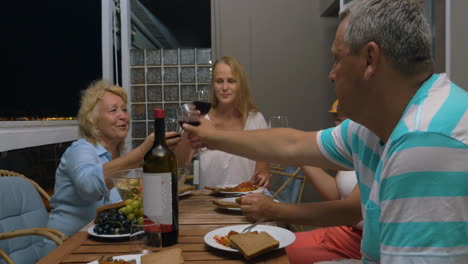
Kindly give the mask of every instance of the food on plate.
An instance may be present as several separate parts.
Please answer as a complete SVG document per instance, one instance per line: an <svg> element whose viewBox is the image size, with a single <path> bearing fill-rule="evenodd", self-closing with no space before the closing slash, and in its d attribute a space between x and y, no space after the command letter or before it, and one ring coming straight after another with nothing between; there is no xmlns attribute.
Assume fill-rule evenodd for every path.
<svg viewBox="0 0 468 264"><path fill-rule="evenodd" d="M141 263L144 264L161 263L182 264L184 263L184 259L182 253L182 249L178 248L171 248L169 249L164 249L159 252L155 253L149 253L141 256Z"/></svg>
<svg viewBox="0 0 468 264"><path fill-rule="evenodd" d="M237 234L231 235L229 239L230 241L231 247L238 249L246 259L251 259L259 255L279 247L279 241L275 239L270 235L266 232L255 233L253 232L247 232L249 233Z"/></svg>
<svg viewBox="0 0 468 264"><path fill-rule="evenodd" d="M247 182L240 183L239 185L232 187L219 187L205 186L205 190L206 189L216 192L248 192L257 190L259 187L259 185L256 185L249 181L245 181Z"/></svg>
<svg viewBox="0 0 468 264"><path fill-rule="evenodd" d="M184 193L188 191L195 190L195 186L193 185L182 185L179 189L179 194L180 194Z"/></svg>
<svg viewBox="0 0 468 264"><path fill-rule="evenodd" d="M236 203L240 205L241 205L242 196L238 197L235 199L235 201Z"/></svg>
<svg viewBox="0 0 468 264"><path fill-rule="evenodd" d="M142 179L138 178L113 178L115 186L123 200L135 198L140 198L141 200L142 196L143 185Z"/></svg>
<svg viewBox="0 0 468 264"><path fill-rule="evenodd" d="M142 199L138 197L134 197L133 199L128 199L124 201L118 203L107 205L101 206L97 208L97 213L94 222L96 224L93 229L96 234L103 235L111 235L126 234L130 233L131 222L136 221L143 222L143 204Z"/></svg>
<svg viewBox="0 0 468 264"><path fill-rule="evenodd" d="M127 261L118 259L114 260L113 257L101 257L98 261L99 264L136 264L136 260L131 260Z"/></svg>
<svg viewBox="0 0 468 264"><path fill-rule="evenodd" d="M239 204L235 202L224 201L221 199L216 199L212 201L214 205L219 206L217 207L228 208L240 208L240 204Z"/></svg>
<svg viewBox="0 0 468 264"><path fill-rule="evenodd" d="M213 237L216 242L222 245L227 247L231 247L230 237L233 235L235 235L239 234L238 232L234 231L230 231L227 235L223 236L216 235ZM255 232L257 231L252 231Z"/></svg>
<svg viewBox="0 0 468 264"><path fill-rule="evenodd" d="M112 209L116 208L118 209L125 205L123 201L120 202L111 204L100 206L96 208L96 216L94 220L94 224L95 222L96 224L102 213L106 212L104 211L109 211Z"/></svg>

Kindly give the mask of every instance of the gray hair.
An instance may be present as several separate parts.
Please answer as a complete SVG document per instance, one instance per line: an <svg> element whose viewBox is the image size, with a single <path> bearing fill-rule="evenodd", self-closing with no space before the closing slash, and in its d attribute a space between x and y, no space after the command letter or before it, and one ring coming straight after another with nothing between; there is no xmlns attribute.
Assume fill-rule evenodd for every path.
<svg viewBox="0 0 468 264"><path fill-rule="evenodd" d="M403 74L410 76L422 72L432 72L433 70L431 33L423 11L422 1L412 0L355 0L344 6L340 14L340 20L342 21L349 16L348 24L344 33L344 40L350 47L350 53L354 54L368 42L375 42L381 49L383 54L393 62L395 68Z"/></svg>

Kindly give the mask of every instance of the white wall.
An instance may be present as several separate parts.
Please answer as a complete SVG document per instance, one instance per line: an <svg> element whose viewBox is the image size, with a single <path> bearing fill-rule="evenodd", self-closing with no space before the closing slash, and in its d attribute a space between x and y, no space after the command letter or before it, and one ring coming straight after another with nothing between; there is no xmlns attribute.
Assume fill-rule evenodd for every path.
<svg viewBox="0 0 468 264"><path fill-rule="evenodd" d="M464 0L451 0L451 16L450 20L451 26L451 45L450 49L451 57L451 79L457 84L463 88L468 91L468 64L467 66L468 58L468 30L466 26L466 13L468 10L468 1Z"/></svg>
<svg viewBox="0 0 468 264"><path fill-rule="evenodd" d="M338 22L338 18L320 18L320 1L300 0L289 1L281 0L238 0L234 1L218 0L212 0L212 47L214 60L224 55L236 57L245 67L251 82L255 101L267 119L272 115L287 115L291 127L306 130L313 130L331 126L332 123L327 111L335 97L333 87L327 78L332 61L330 49Z"/></svg>

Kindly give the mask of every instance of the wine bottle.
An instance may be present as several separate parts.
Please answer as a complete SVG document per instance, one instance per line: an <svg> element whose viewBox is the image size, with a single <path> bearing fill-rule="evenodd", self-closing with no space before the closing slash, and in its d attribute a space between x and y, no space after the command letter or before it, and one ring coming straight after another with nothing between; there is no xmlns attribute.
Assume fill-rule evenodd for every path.
<svg viewBox="0 0 468 264"><path fill-rule="evenodd" d="M143 172L143 194L144 214L151 219L153 219L160 224L161 230L162 246L164 247L173 245L177 243L178 235L178 194L177 171L177 162L175 154L168 148L165 139L165 111L162 109L154 109L154 116L155 120L154 125L154 135L155 139L152 148L148 151L144 157Z"/></svg>

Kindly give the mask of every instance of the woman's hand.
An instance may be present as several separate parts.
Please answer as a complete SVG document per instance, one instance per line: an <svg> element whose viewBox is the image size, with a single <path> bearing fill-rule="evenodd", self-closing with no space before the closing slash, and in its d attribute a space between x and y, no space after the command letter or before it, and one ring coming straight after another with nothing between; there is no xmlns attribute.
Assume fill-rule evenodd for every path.
<svg viewBox="0 0 468 264"><path fill-rule="evenodd" d="M249 194L242 196L241 203L241 209L244 215L251 220L258 220L264 218L270 220L274 220L275 212L276 207L277 208L278 204L271 199L271 198L259 193L252 193L254 194Z"/></svg>
<svg viewBox="0 0 468 264"><path fill-rule="evenodd" d="M250 180L253 184L258 185L261 187L268 188L269 188L270 180L270 174L266 175L262 173L258 172L252 176Z"/></svg>
<svg viewBox="0 0 468 264"><path fill-rule="evenodd" d="M172 132L166 132L165 134L166 142L169 148L173 151L177 148L178 145L181 140L180 134L174 131L170 131Z"/></svg>

